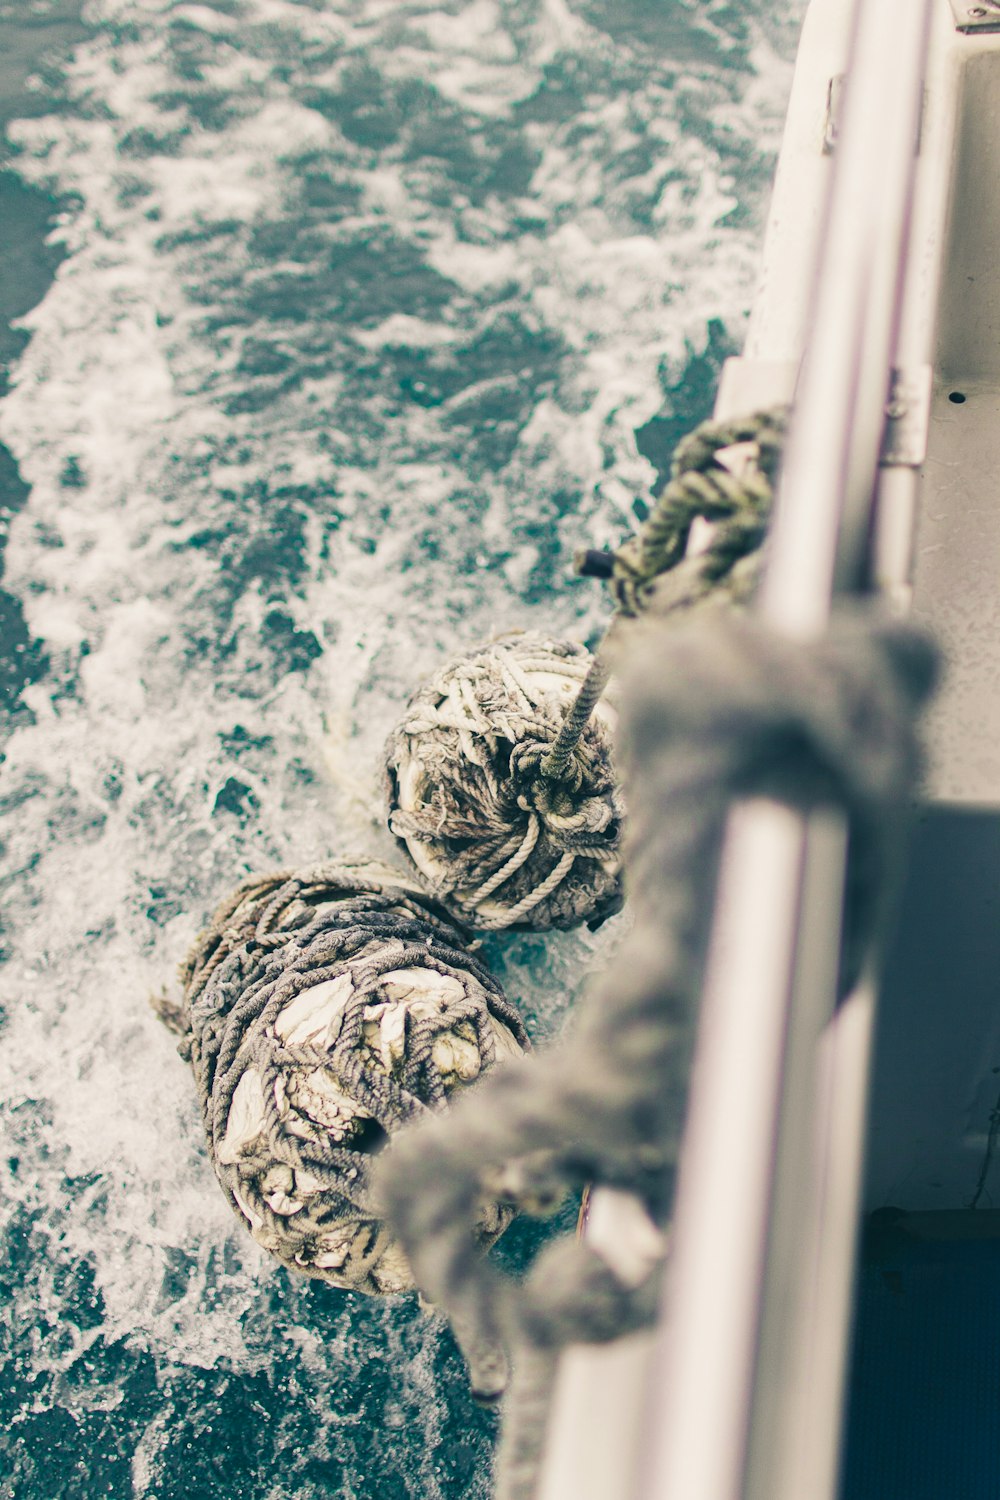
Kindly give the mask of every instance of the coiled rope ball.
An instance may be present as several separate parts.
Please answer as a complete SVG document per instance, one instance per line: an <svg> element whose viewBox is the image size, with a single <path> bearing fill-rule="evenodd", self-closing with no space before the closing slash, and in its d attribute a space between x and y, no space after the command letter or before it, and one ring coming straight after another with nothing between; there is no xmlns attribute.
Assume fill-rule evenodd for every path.
<svg viewBox="0 0 1000 1500"><path fill-rule="evenodd" d="M448 663L413 695L385 750L389 827L409 855L431 893L463 921L480 930L512 928L567 928L587 921L594 927L621 905L619 840L623 804L610 753L615 711L601 695L606 679L603 668L581 644L528 633L505 636Z"/></svg>
<svg viewBox="0 0 1000 1500"><path fill-rule="evenodd" d="M491 974L462 947L463 935L412 881L383 865L359 861L249 878L219 907L182 967L183 995L180 1007L160 1002L160 1014L182 1037L180 1050L192 1063L214 1170L236 1214L259 1244L293 1271L373 1295L406 1291L414 1285L406 1257L383 1223L371 1186L373 1158L401 1125L439 1110L504 1058L518 1056L529 1046L521 1020ZM514 1211L484 1198L476 1227L481 1242L489 1244L507 1227Z"/></svg>

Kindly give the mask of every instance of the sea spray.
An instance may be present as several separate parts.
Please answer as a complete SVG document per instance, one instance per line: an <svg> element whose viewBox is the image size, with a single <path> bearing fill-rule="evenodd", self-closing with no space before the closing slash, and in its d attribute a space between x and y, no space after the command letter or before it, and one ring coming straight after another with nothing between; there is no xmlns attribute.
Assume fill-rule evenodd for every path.
<svg viewBox="0 0 1000 1500"><path fill-rule="evenodd" d="M388 855L374 777L380 748L413 686L452 650L514 627L596 639L607 613L595 591L571 581L573 549L618 543L657 476L634 434L685 400L693 421L709 412L719 352L737 347L758 261L761 219L789 78L790 31L764 7L663 5L661 17L619 0L519 0L467 3L91 0L92 37L76 49L61 86L41 71L36 112L10 126L16 173L61 195L59 274L24 326L30 337L0 411L0 429L32 494L10 529L6 574L48 673L26 689L2 770L4 821L4 1313L13 1343L4 1382L4 1481L18 1497L106 1495L449 1500L488 1494L492 1424L470 1406L450 1338L406 1301L377 1310L348 1293L294 1285L236 1232L205 1159L183 1065L147 1010L218 898L249 871L319 860L348 846ZM558 1026L616 938L614 923L600 933L490 939L487 958L538 1038Z"/></svg>

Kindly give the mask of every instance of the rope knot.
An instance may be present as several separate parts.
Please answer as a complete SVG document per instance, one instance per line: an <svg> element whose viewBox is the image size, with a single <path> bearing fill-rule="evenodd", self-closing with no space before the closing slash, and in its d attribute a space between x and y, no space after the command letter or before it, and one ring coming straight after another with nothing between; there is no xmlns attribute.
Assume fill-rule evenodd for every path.
<svg viewBox="0 0 1000 1500"><path fill-rule="evenodd" d="M705 422L679 445L672 463L671 476L639 530L619 547L608 564L610 588L622 615L633 617L644 613L663 586L663 574L673 574L668 608L696 602L723 584L729 592L745 590L746 580L738 564L757 550L764 536L773 500L773 488L787 416L783 410L761 412L736 422ZM686 555L692 527L697 518L714 523L715 530L706 548L691 558Z"/></svg>
<svg viewBox="0 0 1000 1500"><path fill-rule="evenodd" d="M607 676L603 663L576 644L525 634L501 639L449 664L414 695L403 722L387 745L386 764L390 830L401 840L435 895L480 929L567 927L586 921L596 925L620 905L618 842L621 808L611 757L612 710L600 700Z"/></svg>
<svg viewBox="0 0 1000 1500"><path fill-rule="evenodd" d="M843 807L851 833L840 987L845 994L879 939L899 873L898 849L922 762L916 718L934 683L936 653L925 635L863 609L837 611L824 638L809 644L785 639L733 610L678 626L651 619L634 627L622 685L627 714L620 743L629 792L630 875L635 921L616 965L587 998L572 1033L546 1056L498 1072L430 1133L422 1126L397 1146L386 1201L421 1286L452 1315L475 1380L479 1368L501 1369L497 1347L533 1358L572 1340L603 1340L649 1322L656 1312L657 1264L625 1275L587 1246L559 1245L541 1255L526 1282L516 1286L474 1250L467 1232L471 1213L485 1186L527 1199L535 1181L550 1198L561 1181L623 1188L635 1194L655 1226L665 1222L681 1134L707 932L726 815L734 800L760 794L803 809L832 804Z"/></svg>
<svg viewBox="0 0 1000 1500"><path fill-rule="evenodd" d="M528 740L515 745L511 751L509 761L511 784L517 791L517 805L526 810L534 810L546 817L550 812L567 813L571 811L585 785L587 769L578 755L570 755L555 777L547 771L546 762L550 759L555 737L548 741Z"/></svg>

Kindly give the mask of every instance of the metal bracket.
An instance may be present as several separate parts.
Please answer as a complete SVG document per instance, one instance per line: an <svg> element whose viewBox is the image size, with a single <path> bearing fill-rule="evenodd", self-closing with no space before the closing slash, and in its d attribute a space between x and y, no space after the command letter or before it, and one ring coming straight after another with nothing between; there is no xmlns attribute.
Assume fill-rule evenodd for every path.
<svg viewBox="0 0 1000 1500"><path fill-rule="evenodd" d="M839 74L830 78L828 86L823 139L823 154L828 155L835 153L842 124L846 74ZM926 90L922 97L915 146L916 153L920 153L923 120L926 97ZM991 7L990 14L995 17L996 25L991 29L1000 29L1000 0L983 0L983 4L989 3ZM963 0L951 0L957 16Z"/></svg>
<svg viewBox="0 0 1000 1500"><path fill-rule="evenodd" d="M835 151L841 125L844 89L846 75L840 73L829 80L824 130L823 151L827 156Z"/></svg>
<svg viewBox="0 0 1000 1500"><path fill-rule="evenodd" d="M880 461L881 466L919 467L926 457L929 427L933 375L930 364L893 370L885 411L886 419Z"/></svg>
<svg viewBox="0 0 1000 1500"><path fill-rule="evenodd" d="M950 0L955 20L956 29L963 33L987 33L1000 31L1000 0Z"/></svg>

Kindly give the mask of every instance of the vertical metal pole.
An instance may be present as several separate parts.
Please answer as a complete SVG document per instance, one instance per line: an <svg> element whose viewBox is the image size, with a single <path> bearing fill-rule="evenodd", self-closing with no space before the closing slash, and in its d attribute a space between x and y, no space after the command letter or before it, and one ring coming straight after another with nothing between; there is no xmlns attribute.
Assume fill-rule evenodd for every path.
<svg viewBox="0 0 1000 1500"><path fill-rule="evenodd" d="M774 1500L799 1500L836 1495L840 1467L842 1394L850 1340L857 1224L861 1194L876 991L869 978L841 1006L821 1041L817 1086L819 1120L813 1143L815 1162L814 1201L802 1233L807 1271L786 1398L783 1450L779 1456Z"/></svg>
<svg viewBox="0 0 1000 1500"><path fill-rule="evenodd" d="M760 1292L767 1254L774 1141L784 1066L788 993L792 982L806 841L801 819L792 810L766 802L749 802L734 810L725 847L692 1089L692 1104L685 1138L659 1351L662 1365L649 1421L642 1500L733 1500L742 1495L760 1316Z"/></svg>

